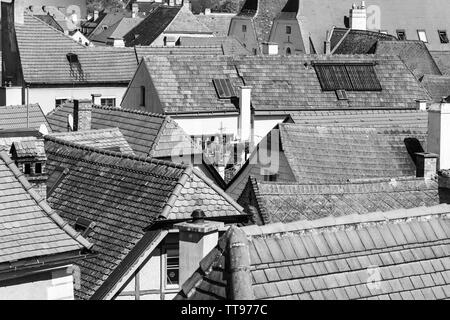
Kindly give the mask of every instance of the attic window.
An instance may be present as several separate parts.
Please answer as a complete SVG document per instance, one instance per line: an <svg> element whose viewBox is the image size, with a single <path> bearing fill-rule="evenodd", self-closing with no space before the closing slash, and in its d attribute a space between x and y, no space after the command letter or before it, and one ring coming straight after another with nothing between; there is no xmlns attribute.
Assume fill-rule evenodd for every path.
<svg viewBox="0 0 450 320"><path fill-rule="evenodd" d="M439 34L440 42L444 44L445 44L449 43L449 39L447 35L447 32L444 30L439 30L438 32Z"/></svg>
<svg viewBox="0 0 450 320"><path fill-rule="evenodd" d="M403 30L398 30L396 31L398 40L407 40L406 36L406 32Z"/></svg>
<svg viewBox="0 0 450 320"><path fill-rule="evenodd" d="M236 96L234 89L229 79L213 79L213 83L215 87L217 94L220 99L229 99Z"/></svg>
<svg viewBox="0 0 450 320"><path fill-rule="evenodd" d="M67 60L72 64L73 63L79 63L78 55L73 53L69 53L65 56L67 56Z"/></svg>
<svg viewBox="0 0 450 320"><path fill-rule="evenodd" d="M354 64L344 63L340 64L326 63L314 63L315 70L323 91L334 91L338 90L355 91L381 91L382 89L381 85L376 75L373 63L362 63Z"/></svg>
<svg viewBox="0 0 450 320"><path fill-rule="evenodd" d="M82 217L78 217L75 222L75 230L82 233L83 236L87 235L88 232L94 228L96 224L92 221L88 219Z"/></svg>
<svg viewBox="0 0 450 320"><path fill-rule="evenodd" d="M348 100L347 92L344 90L336 90L336 93L338 100Z"/></svg>

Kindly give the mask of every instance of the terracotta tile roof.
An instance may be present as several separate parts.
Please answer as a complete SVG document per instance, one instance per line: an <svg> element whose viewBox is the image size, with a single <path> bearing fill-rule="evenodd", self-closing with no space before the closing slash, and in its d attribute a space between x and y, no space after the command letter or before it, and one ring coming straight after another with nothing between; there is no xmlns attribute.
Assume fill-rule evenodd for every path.
<svg viewBox="0 0 450 320"><path fill-rule="evenodd" d="M217 36L215 37L180 37L180 44L183 46L189 46L193 47L198 46L206 47L211 46L218 46L222 48L224 55L248 55L251 53L247 49L243 47L241 43L234 37L222 36Z"/></svg>
<svg viewBox="0 0 450 320"><path fill-rule="evenodd" d="M6 153L0 152L0 250L0 264L9 263L13 264L18 260L37 258L75 251L89 250L93 245L73 229L50 208L45 200L40 197Z"/></svg>
<svg viewBox="0 0 450 320"><path fill-rule="evenodd" d="M375 179L349 183L329 184L315 184L305 185L293 183L262 182L250 177L246 189L237 202L245 207L244 203L252 204L258 210L256 220L263 224L282 222L286 223L301 220L313 220L331 216L336 217L353 214L363 214L380 211L384 212L399 209L406 209L424 206L433 206L441 203L439 194L437 181L420 178Z"/></svg>
<svg viewBox="0 0 450 320"><path fill-rule="evenodd" d="M175 144L181 150L191 150L190 155L195 149L191 140L177 124L168 116L127 109L93 106L92 112L91 129L104 129L117 127L123 135L130 146L137 155L141 155L157 157L170 157ZM67 132L67 118L69 114L73 114L73 104L67 104L57 108L48 115L47 118L54 132Z"/></svg>
<svg viewBox="0 0 450 320"><path fill-rule="evenodd" d="M383 133L379 132L375 129L365 128L335 127L323 127L305 126L293 124L279 124L281 147L294 174L296 181L300 183L342 181L353 179L410 176L416 176L416 167L409 153L404 140L408 138L416 139L423 145L426 141L426 134L419 132L403 131L394 131ZM422 149L415 152L423 152Z"/></svg>
<svg viewBox="0 0 450 320"><path fill-rule="evenodd" d="M428 129L428 112L417 110L330 110L328 111L308 111L290 112L290 116L296 124L319 126L359 127L370 128L376 128L380 131L388 131L393 129L412 130L426 133Z"/></svg>
<svg viewBox="0 0 450 320"><path fill-rule="evenodd" d="M418 80L425 75L440 75L442 74L438 66L429 51L425 43L421 41L383 41L385 40L377 42L375 54L398 55L406 65L414 74Z"/></svg>
<svg viewBox="0 0 450 320"><path fill-rule="evenodd" d="M15 106L0 106L0 130L15 129L22 129L27 128L27 105L17 105ZM42 124L46 125L47 129L51 131L51 129L41 108L38 104L29 104L28 107L28 128L33 129L39 130Z"/></svg>
<svg viewBox="0 0 450 320"><path fill-rule="evenodd" d="M434 102L441 102L442 98L450 96L450 75L448 76L425 75L422 80L422 84L424 88L426 88L432 98Z"/></svg>
<svg viewBox="0 0 450 320"><path fill-rule="evenodd" d="M256 112L281 112L285 114L289 111L309 109L339 109L348 108L369 109L390 108L394 109L415 107L415 99L430 100L429 94L421 87L411 72L398 57L392 56L344 55L336 55L329 57L321 55L294 55L292 56L148 56L144 60L151 76L165 113L237 111L236 101L218 98L213 82L214 78L229 78L237 93L237 87L244 83L252 87L252 104ZM347 91L348 100L338 100L335 91L323 91L315 70L311 63L322 61L341 63L376 62L375 72L383 91L360 92L356 91Z"/></svg>
<svg viewBox="0 0 450 320"><path fill-rule="evenodd" d="M116 151L124 153L132 154L133 150L132 149L119 129L120 128L109 128L105 129L89 130L85 131L69 132L53 133L49 136L61 139L66 141L73 142L87 146Z"/></svg>
<svg viewBox="0 0 450 320"><path fill-rule="evenodd" d="M377 46L377 42L381 40L387 40L398 41L394 36L372 31L359 30L336 27L332 29L330 38L331 46L331 54L374 54Z"/></svg>
<svg viewBox="0 0 450 320"><path fill-rule="evenodd" d="M210 30L214 33L214 35L219 37L223 37L228 35L229 27L230 27L231 19L237 14L229 13L212 13L210 14L202 14L196 15L196 18Z"/></svg>
<svg viewBox="0 0 450 320"><path fill-rule="evenodd" d="M448 252L450 231L449 215L450 208L447 204L426 208L403 209L384 213L379 212L363 215L352 215L334 219L329 218L313 221L304 221L286 224L273 224L261 227L253 226L241 228L231 227L219 241L218 245L202 261L199 268L190 279L186 281L176 299L208 300L223 299L233 299L232 294L246 294L247 299L331 300L348 299L379 299L384 300L445 299L450 297L449 286L450 261ZM228 266L237 259L236 264L240 266L239 270L248 270L238 274ZM240 285L232 283L234 278L248 281L248 288L241 280ZM241 251L231 250L238 245ZM231 277L232 272L237 276ZM237 292L230 289L236 288Z"/></svg>
<svg viewBox="0 0 450 320"><path fill-rule="evenodd" d="M105 285L113 271L124 262L130 252L144 236L144 229L159 219L189 218L194 209L202 209L210 216L219 217L243 215L242 208L227 196L208 179L194 169L183 165L176 165L169 162L154 160L149 158L132 156L79 145L47 136L45 144L48 158L47 167L50 176L57 173L56 167L64 167L69 170L54 188L48 199L50 205L72 224L80 217L94 221L96 225L90 237L98 256L88 261L80 262L82 272L81 289L76 292L77 297L84 299L91 298L99 288ZM79 190L75 194L72 190Z"/></svg>
<svg viewBox="0 0 450 320"><path fill-rule="evenodd" d="M146 16L145 20L143 21L124 36L125 46L134 46L138 45L147 46L151 45L162 33L184 34L189 33L212 34L212 32L205 26L199 22L190 10L183 6L181 7L161 6Z"/></svg>

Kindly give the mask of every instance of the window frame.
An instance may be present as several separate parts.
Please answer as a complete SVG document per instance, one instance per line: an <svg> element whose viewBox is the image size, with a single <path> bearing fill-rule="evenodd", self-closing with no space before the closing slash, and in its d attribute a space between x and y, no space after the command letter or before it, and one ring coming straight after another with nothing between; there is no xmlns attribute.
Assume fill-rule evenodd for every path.
<svg viewBox="0 0 450 320"><path fill-rule="evenodd" d="M116 97L112 97L104 96L106 97L101 97L100 100L100 105L103 107L117 107L117 99ZM112 105L105 104L102 102L106 100L114 100L114 105L110 106Z"/></svg>
<svg viewBox="0 0 450 320"><path fill-rule="evenodd" d="M146 87L144 86L140 86L140 106L145 107L146 105Z"/></svg>
<svg viewBox="0 0 450 320"><path fill-rule="evenodd" d="M179 247L175 245L166 245L164 248L164 259L165 263L164 266L164 270L165 288L168 289L176 289L180 288L180 262L179 264L180 254ZM178 264L174 267L169 268L169 252L177 252ZM178 283L174 284L175 283L169 283L169 270L170 270L175 268L178 272Z"/></svg>
<svg viewBox="0 0 450 320"><path fill-rule="evenodd" d="M287 28L285 28L286 34L291 35L292 33L292 26L288 25L284 26Z"/></svg>
<svg viewBox="0 0 450 320"><path fill-rule="evenodd" d="M55 98L55 108L56 108L63 105L69 101L71 99L69 98ZM56 102L61 101L63 102L59 104Z"/></svg>
<svg viewBox="0 0 450 320"><path fill-rule="evenodd" d="M428 43L428 38L425 30L423 29L418 29L417 32L419 40L425 43ZM421 39L421 34L422 32L424 37L425 37L425 41Z"/></svg>
<svg viewBox="0 0 450 320"><path fill-rule="evenodd" d="M446 30L438 30L438 33L441 45L442 44L446 44L450 43L450 39L449 38ZM442 33L445 38L444 42L441 34L441 33Z"/></svg>
<svg viewBox="0 0 450 320"><path fill-rule="evenodd" d="M403 29L398 29L397 31L396 29L397 39L401 41L405 41L407 40L406 31ZM404 38L402 39L400 38L400 34L404 34L403 35Z"/></svg>
<svg viewBox="0 0 450 320"><path fill-rule="evenodd" d="M247 33L247 25L245 24L243 24L241 29L242 31L242 33Z"/></svg>

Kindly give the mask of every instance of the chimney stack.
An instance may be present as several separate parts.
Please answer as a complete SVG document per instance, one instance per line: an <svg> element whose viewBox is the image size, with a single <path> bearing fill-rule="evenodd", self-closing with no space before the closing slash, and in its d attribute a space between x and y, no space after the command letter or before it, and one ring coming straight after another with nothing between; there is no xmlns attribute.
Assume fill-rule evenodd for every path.
<svg viewBox="0 0 450 320"><path fill-rule="evenodd" d="M450 104L445 99L441 104L433 105L428 111L428 135L427 144L428 152L438 154L439 156L438 166L440 170L445 170L450 169Z"/></svg>
<svg viewBox="0 0 450 320"><path fill-rule="evenodd" d="M224 225L222 222L217 222L205 221L205 213L201 210L195 210L192 215L192 221L181 223L173 226L179 230L179 250L180 254L179 261L180 278L179 279L181 285L198 269L201 261L217 244L219 231Z"/></svg>
<svg viewBox="0 0 450 320"><path fill-rule="evenodd" d="M74 113L73 117L74 125L73 131L85 131L91 129L92 107L92 101L89 99L82 100L74 100Z"/></svg>
<svg viewBox="0 0 450 320"><path fill-rule="evenodd" d="M279 50L278 45L277 43L273 42L263 42L262 45L262 50L263 54L268 55L278 55Z"/></svg>
<svg viewBox="0 0 450 320"><path fill-rule="evenodd" d="M137 3L133 3L132 6L132 18L136 18L139 12L139 4Z"/></svg>
<svg viewBox="0 0 450 320"><path fill-rule="evenodd" d="M420 111L426 111L427 109L427 100L416 100L416 109Z"/></svg>
<svg viewBox="0 0 450 320"><path fill-rule="evenodd" d="M367 9L365 5L365 1L362 1L360 6L353 4L352 8L350 11L350 29L361 30L367 30Z"/></svg>
<svg viewBox="0 0 450 320"><path fill-rule="evenodd" d="M426 179L430 179L434 177L436 175L437 171L437 165L438 155L433 153L429 153L423 152L425 153L415 153L416 157L416 176L419 177L423 177Z"/></svg>
<svg viewBox="0 0 450 320"><path fill-rule="evenodd" d="M96 21L99 17L99 11L98 10L94 10L93 15L93 21Z"/></svg>
<svg viewBox="0 0 450 320"><path fill-rule="evenodd" d="M239 107L240 111L239 116L239 133L241 141L251 141L251 132L252 128L251 117L251 98L252 86L241 86L239 89Z"/></svg>

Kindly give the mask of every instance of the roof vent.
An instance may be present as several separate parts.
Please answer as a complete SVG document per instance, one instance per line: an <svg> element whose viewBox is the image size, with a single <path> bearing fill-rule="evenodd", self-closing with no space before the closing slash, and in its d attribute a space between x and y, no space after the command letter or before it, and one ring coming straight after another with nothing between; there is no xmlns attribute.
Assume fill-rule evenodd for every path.
<svg viewBox="0 0 450 320"><path fill-rule="evenodd" d="M68 61L72 64L73 63L79 63L78 55L74 53L68 53L66 56Z"/></svg>

